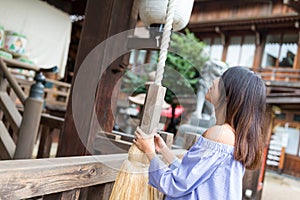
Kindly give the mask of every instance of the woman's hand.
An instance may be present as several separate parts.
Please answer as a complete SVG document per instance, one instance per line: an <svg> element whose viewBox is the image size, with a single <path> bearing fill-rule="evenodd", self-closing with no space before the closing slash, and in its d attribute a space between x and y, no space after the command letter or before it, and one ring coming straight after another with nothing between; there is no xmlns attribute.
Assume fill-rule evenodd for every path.
<svg viewBox="0 0 300 200"><path fill-rule="evenodd" d="M151 154L155 153L154 135L153 133L157 132L156 131L156 129L154 130L152 134L148 135L143 132L138 126L135 132L135 134L136 138L133 141L136 146L142 151L147 154Z"/></svg>

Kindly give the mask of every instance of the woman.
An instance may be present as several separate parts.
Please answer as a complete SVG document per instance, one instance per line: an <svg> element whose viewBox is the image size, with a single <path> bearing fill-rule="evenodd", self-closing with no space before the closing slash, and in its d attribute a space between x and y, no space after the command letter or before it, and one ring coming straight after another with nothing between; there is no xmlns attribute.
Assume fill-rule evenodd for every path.
<svg viewBox="0 0 300 200"><path fill-rule="evenodd" d="M156 134L154 137L142 138L143 133L138 127L136 133L136 138L134 142L147 156L150 161L149 174L149 184L158 189L166 195L166 199L188 199L229 200L242 199L242 180L245 169L255 169L259 164L261 160L263 138L262 133L263 115L265 111L266 102L265 86L261 78L248 69L240 67L231 67L219 79L215 79L205 98L214 104L217 121L216 125L208 129L191 148L183 158L181 163L170 151L160 136ZM164 163L156 156L155 150L163 155L164 159L170 164L167 168Z"/></svg>

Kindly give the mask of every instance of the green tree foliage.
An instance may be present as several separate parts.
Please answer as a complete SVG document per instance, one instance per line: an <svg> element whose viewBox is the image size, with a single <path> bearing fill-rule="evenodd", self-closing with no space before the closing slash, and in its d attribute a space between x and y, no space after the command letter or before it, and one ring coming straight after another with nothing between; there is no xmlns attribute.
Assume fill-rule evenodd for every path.
<svg viewBox="0 0 300 200"><path fill-rule="evenodd" d="M186 29L185 34L181 33L173 33L170 44L171 48L167 55L166 66L162 85L166 86L166 87L174 85L175 82L177 87L172 91L168 88L166 95L165 100L169 103L173 105L177 103L174 93L177 94L176 89L180 89L180 94L184 94L184 88L188 88L193 90L196 94L200 72L205 63L208 59L208 56L204 52L205 43L201 42L194 34L190 32ZM125 92L131 90L125 86L131 84L131 88L132 87L136 88L134 94L145 92L145 88L143 85L147 80L147 76L141 74L137 75L131 72L127 72L123 80L125 84L122 90ZM147 71L154 70L153 67L149 67L146 71ZM157 59L158 52L156 55L156 61Z"/></svg>

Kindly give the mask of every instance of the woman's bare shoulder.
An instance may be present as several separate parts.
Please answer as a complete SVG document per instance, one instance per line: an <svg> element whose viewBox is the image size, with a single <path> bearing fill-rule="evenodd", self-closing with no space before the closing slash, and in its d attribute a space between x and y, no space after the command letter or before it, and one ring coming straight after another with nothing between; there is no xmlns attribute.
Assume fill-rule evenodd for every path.
<svg viewBox="0 0 300 200"><path fill-rule="evenodd" d="M209 128L203 135L207 139L222 143L234 146L235 140L235 135L233 131L229 128L227 126L221 125L216 125L214 126Z"/></svg>

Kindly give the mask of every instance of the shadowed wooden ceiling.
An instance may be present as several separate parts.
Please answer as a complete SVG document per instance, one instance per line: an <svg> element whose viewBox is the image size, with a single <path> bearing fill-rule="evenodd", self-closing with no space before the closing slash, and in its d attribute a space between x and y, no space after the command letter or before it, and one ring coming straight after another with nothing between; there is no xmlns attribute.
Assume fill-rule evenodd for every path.
<svg viewBox="0 0 300 200"><path fill-rule="evenodd" d="M85 11L85 7L86 7L87 0L41 0L44 1L67 13L68 13L71 15L84 15Z"/></svg>

